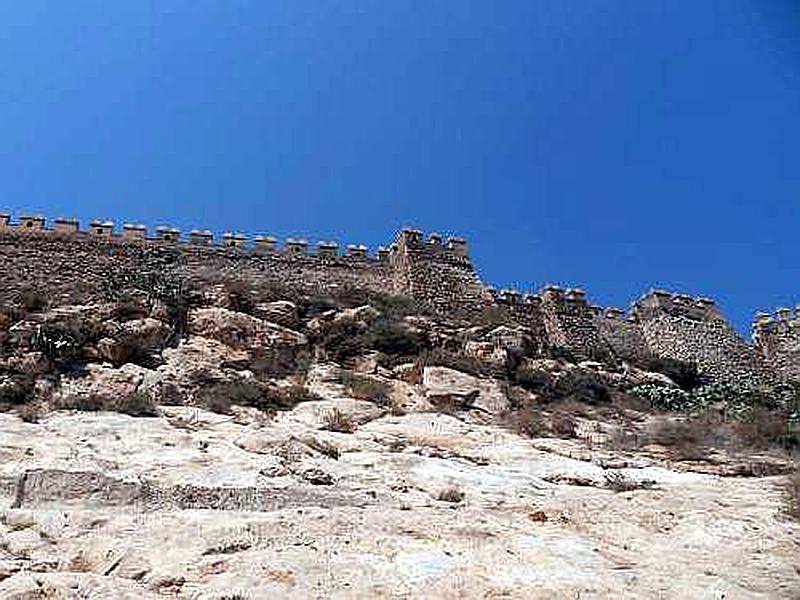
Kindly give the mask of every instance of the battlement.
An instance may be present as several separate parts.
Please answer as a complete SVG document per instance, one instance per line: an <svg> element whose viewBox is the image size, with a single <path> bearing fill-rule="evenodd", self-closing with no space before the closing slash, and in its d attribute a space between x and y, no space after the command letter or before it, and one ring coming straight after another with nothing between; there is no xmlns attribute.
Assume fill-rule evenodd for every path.
<svg viewBox="0 0 800 600"><path fill-rule="evenodd" d="M633 314L639 319L647 320L661 315L678 316L695 320L710 321L721 319L721 315L714 299L706 297L694 297L684 294L670 292L658 289L652 289L633 304Z"/></svg>
<svg viewBox="0 0 800 600"><path fill-rule="evenodd" d="M778 331L786 329L800 329L800 305L793 308L781 307L775 310L772 314L764 312L760 312L756 313L753 323L753 331Z"/></svg>
<svg viewBox="0 0 800 600"><path fill-rule="evenodd" d="M77 219L61 217L53 219L50 228L45 217L40 215L20 215L15 223L8 213L0 213L0 234L13 232L52 235L73 238L77 240L96 239L126 243L131 242L171 244L189 247L212 247L227 248L256 253L281 253L292 256L314 256L322 258L334 258L341 257L360 260L387 260L390 250L381 246L373 257L364 244L347 244L345 253L341 253L339 244L334 241L318 241L314 251L309 252L308 242L302 239L288 238L281 247L276 237L260 235L251 236L236 232L225 232L218 241L209 229L193 229L185 237L178 228L162 225L156 227L153 235L149 235L146 225L125 223L119 232L113 221L97 219L90 222L87 229L82 229ZM445 245L438 234L432 234L427 245L453 256L466 257L466 242L458 238L450 238ZM406 230L400 234L405 235L413 245L421 243L422 234L413 230Z"/></svg>
<svg viewBox="0 0 800 600"><path fill-rule="evenodd" d="M392 246L403 251L409 251L420 254L426 254L432 256L445 256L456 261L469 263L470 259L467 241L463 238L452 236L445 239L438 233L431 233L426 241L422 231L412 228L404 228L398 234Z"/></svg>

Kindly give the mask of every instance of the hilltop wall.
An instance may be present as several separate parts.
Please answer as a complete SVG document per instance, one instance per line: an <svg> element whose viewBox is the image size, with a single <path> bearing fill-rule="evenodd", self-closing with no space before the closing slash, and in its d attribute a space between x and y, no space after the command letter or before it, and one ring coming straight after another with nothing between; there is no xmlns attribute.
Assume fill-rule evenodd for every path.
<svg viewBox="0 0 800 600"><path fill-rule="evenodd" d="M247 237L239 234L225 234L221 245L214 244L210 232L194 231L184 240L174 228L159 228L151 239L143 226L126 225L121 235L116 234L112 222L94 222L88 231L81 231L76 221L56 220L49 230L41 217L21 217L18 224L11 224L7 216L0 215L0 301L9 302L24 286L40 287L55 302L74 302L94 296L123 277L145 278L157 274L208 282L230 278L246 280L256 286L274 284L304 293L322 295L345 289L363 290L410 295L432 311L445 313L467 311L489 300L472 266L465 241L455 238L445 243L438 235L425 243L420 232L405 229L390 248L380 248L373 257L364 246L348 246L346 253L341 255L337 243L320 242L312 253L304 240L290 239L280 248L274 238L257 237L251 245Z"/></svg>
<svg viewBox="0 0 800 600"><path fill-rule="evenodd" d="M793 309L781 308L776 311L774 317L764 313L758 315L753 326L753 340L756 351L765 361L774 366L781 377L791 381L800 382L800 306Z"/></svg>
<svg viewBox="0 0 800 600"><path fill-rule="evenodd" d="M525 296L513 290L496 291L482 284L471 262L466 241L454 237L446 241L434 233L426 240L420 231L403 229L389 246L370 256L364 246L349 245L343 254L336 243L320 242L312 252L304 240L288 239L281 247L274 238L261 236L250 239L240 234L226 233L218 245L209 231L192 231L186 239L174 228L160 227L152 239L142 225L125 225L119 235L111 222L94 221L85 232L75 220L58 219L47 229L44 217L22 217L14 224L7 215L0 214L0 303L12 302L21 289L32 286L47 294L53 304L81 303L99 297L133 277L142 280L170 277L175 280L213 283L231 279L245 280L254 287L276 286L311 295L326 295L345 289L409 295L432 313L457 318L477 318L492 312L491 320L527 327L540 356L555 348L567 349L577 360L613 358L639 364L654 356L689 361L711 379L772 381L775 377L800 381L800 316L783 309L775 320L761 318L755 329L754 346L743 341L721 315L714 301L655 290L640 298L627 315L619 309L603 309L589 304L582 289L547 286L538 294Z"/></svg>
<svg viewBox="0 0 800 600"><path fill-rule="evenodd" d="M642 297L634 306L633 314L640 327L649 351L655 356L680 360L696 364L699 373L715 380L738 381L770 381L772 377L767 364L759 358L753 348L740 338L720 314L714 301L708 298L698 298L656 290Z"/></svg>

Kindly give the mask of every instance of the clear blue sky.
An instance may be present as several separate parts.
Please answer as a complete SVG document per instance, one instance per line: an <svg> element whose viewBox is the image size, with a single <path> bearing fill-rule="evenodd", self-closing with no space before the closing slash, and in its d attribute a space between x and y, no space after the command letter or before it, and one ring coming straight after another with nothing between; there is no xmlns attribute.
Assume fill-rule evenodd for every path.
<svg viewBox="0 0 800 600"><path fill-rule="evenodd" d="M6 210L159 224L334 239L378 246L404 224L467 237L484 281L533 289L548 281L583 286L593 302L624 306L652 285L716 297L740 330L747 333L753 311L800 303L800 3L792 0L548 1L383 0L311 1L5 1L0 1L0 206Z"/></svg>

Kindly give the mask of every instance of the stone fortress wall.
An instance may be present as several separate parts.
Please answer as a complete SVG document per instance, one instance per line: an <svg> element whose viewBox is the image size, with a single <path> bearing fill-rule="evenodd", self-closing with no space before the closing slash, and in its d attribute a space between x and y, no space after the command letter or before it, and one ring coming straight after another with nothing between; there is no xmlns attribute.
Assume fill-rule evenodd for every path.
<svg viewBox="0 0 800 600"><path fill-rule="evenodd" d="M775 367L788 378L800 382L800 305L793 310L788 308L779 308L773 317L766 313L759 313L753 325L753 342L757 353L764 360Z"/></svg>
<svg viewBox="0 0 800 600"><path fill-rule="evenodd" d="M525 295L513 290L498 291L482 284L472 264L465 239L430 235L426 240L418 230L403 229L388 247L380 247L373 256L363 245L348 245L343 252L335 242L319 242L312 251L305 240L289 239L280 246L274 237L226 233L218 244L209 231L191 231L186 237L172 227L158 227L152 237L144 226L125 224L118 233L111 221L94 221L83 231L76 220L55 219L49 227L42 216L22 216L14 223L8 215L0 214L0 302L9 302L22 286L45 282L47 293L56 303L91 297L121 274L173 274L180 278L208 279L233 277L257 284L277 284L308 293L325 294L342 288L408 295L435 313L471 318L491 310L508 323L529 327L540 351L554 347L565 348L580 360L612 355L633 363L653 356L691 361L713 379L772 381L779 378L800 381L800 315L782 309L774 320L761 314L755 327L754 344L745 343L725 320L713 300L653 290L635 302L630 311L592 306L581 289L547 285L537 294Z"/></svg>

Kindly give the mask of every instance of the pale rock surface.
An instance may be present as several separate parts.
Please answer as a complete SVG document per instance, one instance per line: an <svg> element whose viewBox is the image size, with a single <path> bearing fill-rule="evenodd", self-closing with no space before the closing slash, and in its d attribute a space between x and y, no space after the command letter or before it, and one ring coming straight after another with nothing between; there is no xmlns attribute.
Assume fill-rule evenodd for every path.
<svg viewBox="0 0 800 600"><path fill-rule="evenodd" d="M310 598L488 598L794 598L800 586L800 526L782 516L781 477L729 478L674 470L656 460L643 461L583 446L580 440L528 440L502 429L436 413L378 416L349 434L318 430L300 408L268 421L237 422L236 418L189 407L162 406L160 417L138 419L114 413L53 412L37 424L25 423L13 414L0 412L0 598ZM606 475L613 472L655 483L651 488L618 494L602 486ZM465 494L459 502L438 499L452 488ZM457 382L466 394L478 384L465 379ZM606 467L615 458L626 467Z"/></svg>
<svg viewBox="0 0 800 600"><path fill-rule="evenodd" d="M508 400L499 383L495 380L478 378L462 372L446 367L438 366L424 367L422 382L426 397L433 405L449 405L464 409L475 409L490 414L499 414L508 408Z"/></svg>

